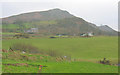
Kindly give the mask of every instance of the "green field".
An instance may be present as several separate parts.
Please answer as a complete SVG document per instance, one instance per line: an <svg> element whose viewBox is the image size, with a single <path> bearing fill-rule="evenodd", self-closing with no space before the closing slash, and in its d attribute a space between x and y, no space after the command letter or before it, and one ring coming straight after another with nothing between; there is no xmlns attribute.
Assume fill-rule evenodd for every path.
<svg viewBox="0 0 120 75"><path fill-rule="evenodd" d="M5 35L15 35L17 33L2 33L3 37Z"/></svg>
<svg viewBox="0 0 120 75"><path fill-rule="evenodd" d="M63 72L68 73L70 72L75 73L111 73L115 73L118 71L118 67L117 66L105 65L97 63L99 60L104 58L104 57L108 59L113 63L117 63L118 55L118 38L116 37L99 36L99 37L84 38L80 37L76 38L53 38L55 39L47 38L41 38L33 39L35 38L23 39L11 39L7 40L5 39L3 40L2 49L10 50L9 49L11 45L18 43L22 43L30 44L36 47L40 50L46 51L51 50L57 51L61 53L62 54L67 56L67 55L71 56L71 59L74 60L76 59L78 61L69 61L71 62L65 61L60 62L50 61L45 62L43 61L39 61L40 59L37 60L33 62L24 60L24 61L19 60L18 62L14 62L16 61L12 59L11 60L3 59L3 64L6 63L22 63L24 62L30 64L46 65L48 67L43 68L42 72L45 73L65 73ZM23 66L19 67L13 66L9 66L3 65L3 72L13 72L17 73L18 72L27 72L27 73L31 72L38 73L38 67L36 66L29 66L27 67ZM49 57L52 58L56 58L54 57ZM14 69L17 69L15 72ZM36 56L39 57L40 55ZM47 60L49 60L48 58Z"/></svg>
<svg viewBox="0 0 120 75"><path fill-rule="evenodd" d="M56 62L52 62L46 63L42 62L40 63L30 62L35 65L37 64L38 65L42 65L40 64L45 65L48 67L43 67L41 74L42 73L116 73L118 72L118 68L119 67L106 65L93 63L87 62L58 62L60 63ZM30 67L22 66L16 66L18 67L14 66L3 66L3 72L8 73L23 73L21 72L26 73L40 73L38 72L39 70L38 66L28 66Z"/></svg>
<svg viewBox="0 0 120 75"><path fill-rule="evenodd" d="M2 42L3 46L2 45L3 49L9 49L10 46L16 43L21 42L28 43L32 44L32 45L37 47L41 50L56 50L64 53L69 54L74 58L74 57L77 58L91 59L95 58L94 59L102 58L104 57L114 59L118 57L118 41L117 37L94 37L90 38L57 38L53 39L47 38L31 39L17 39L3 40L3 44Z"/></svg>

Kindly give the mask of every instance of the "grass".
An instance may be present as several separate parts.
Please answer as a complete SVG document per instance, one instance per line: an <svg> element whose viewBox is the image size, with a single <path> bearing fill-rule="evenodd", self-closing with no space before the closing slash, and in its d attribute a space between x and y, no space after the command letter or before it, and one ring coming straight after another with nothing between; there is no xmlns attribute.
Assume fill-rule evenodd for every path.
<svg viewBox="0 0 120 75"><path fill-rule="evenodd" d="M42 72L43 73L117 73L118 71L118 67L116 66L106 65L95 63L96 62L97 62L105 57L111 61L113 63L117 63L118 55L118 38L116 37L112 37L102 36L100 37L82 38L53 38L55 39L47 38L41 38L33 39L35 38L23 39L6 39L2 40L2 49L4 49L8 50L13 44L23 42L27 44L27 43L32 45L36 47L40 50L44 50L46 51L51 50L55 50L60 52L65 55L69 55L73 58L71 59L76 59L77 61L66 62L66 61L59 62L51 61L47 61L46 63L46 60L49 60L54 57L44 57L44 59L43 60L39 59L40 56L44 56L42 55L33 55L25 54L30 57L34 56L38 59L34 61L19 60L9 59L3 59L3 64L8 63L26 63L36 65L44 65L48 67L43 67ZM3 65L3 72L6 73L38 73L38 66L27 66L29 67L23 66L9 66ZM8 55L4 53L3 55Z"/></svg>
<svg viewBox="0 0 120 75"><path fill-rule="evenodd" d="M118 42L117 44L118 40L117 37L95 37L91 38L57 38L53 39L47 38L31 39L17 39L3 40L3 46L2 44L3 49L9 49L9 47L16 43L22 42L26 43L30 43L34 46L35 46L41 50L54 50L59 51L66 54L70 54L73 58L90 59L98 59L106 57L107 58L114 59L118 57Z"/></svg>
<svg viewBox="0 0 120 75"><path fill-rule="evenodd" d="M37 73L38 68L37 67L33 67L29 66L30 67L22 66L17 66L19 67L13 66L3 66L2 69L3 67L3 72L6 73L29 73L29 72L33 73Z"/></svg>
<svg viewBox="0 0 120 75"><path fill-rule="evenodd" d="M7 32L9 33L5 32L7 33L2 33L3 37L5 35L15 35L17 33L11 33Z"/></svg>
<svg viewBox="0 0 120 75"><path fill-rule="evenodd" d="M38 25L39 26L45 26L57 24L57 22L53 20L54 21L41 21L29 23L26 23L28 22L21 24L24 25L25 28L34 28ZM6 26L6 24L1 27L4 29L12 29L10 30L15 29L19 29L20 28L18 24L7 24ZM35 25L35 26L34 27L34 25Z"/></svg>
<svg viewBox="0 0 120 75"><path fill-rule="evenodd" d="M49 64L50 67L46 67L48 68L43 69L43 72L54 73L54 72L61 73L59 72L66 73L99 73L99 72L103 73L107 72L105 73L117 72L117 67L113 66L104 65L106 66L99 64L92 63L86 62L74 62L68 63L70 62L66 62L62 63L56 63L52 64L54 63ZM55 68L57 69L54 69Z"/></svg>
<svg viewBox="0 0 120 75"><path fill-rule="evenodd" d="M99 64L87 62L54 62L44 63L46 62L36 63L34 61L34 65L38 64L40 65L44 65L48 67L43 67L42 72L43 73L117 73L118 71L118 67L114 66ZM3 72L6 73L6 72L9 73L38 73L39 69L39 67L37 66L27 66L29 67L23 66L16 66L18 67L14 66L7 66L3 65ZM33 64L32 61L31 63Z"/></svg>
<svg viewBox="0 0 120 75"><path fill-rule="evenodd" d="M3 25L2 28L5 29L14 29L19 28L19 26L15 24L11 24L7 25Z"/></svg>

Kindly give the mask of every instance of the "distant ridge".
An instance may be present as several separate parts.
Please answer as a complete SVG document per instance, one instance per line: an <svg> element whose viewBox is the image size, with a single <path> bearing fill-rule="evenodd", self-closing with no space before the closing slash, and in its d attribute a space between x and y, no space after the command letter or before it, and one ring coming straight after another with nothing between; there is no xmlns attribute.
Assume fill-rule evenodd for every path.
<svg viewBox="0 0 120 75"><path fill-rule="evenodd" d="M114 30L107 25L102 25L104 26L99 26L99 30L100 29L107 32L112 32L116 30Z"/></svg>
<svg viewBox="0 0 120 75"><path fill-rule="evenodd" d="M37 12L39 11L35 12L25 13L17 15L12 16L5 18L3 18L3 22L13 23L14 22L17 20L24 21L26 22L27 20L27 22L32 21L38 21L49 20L53 20L67 18L75 17L68 12L57 8L56 9L52 9L52 10Z"/></svg>
<svg viewBox="0 0 120 75"><path fill-rule="evenodd" d="M104 26L97 26L94 24L88 22L81 18L75 16L71 14L67 11L56 8L57 9L53 9L45 11L41 11L26 13L21 14L8 17L4 18L2 18L3 24L3 31L6 32L10 32L8 31L16 32L14 31L19 30L19 26L22 25L23 27L27 27L26 26L28 27L24 29L26 29L33 28L31 27L36 27L38 28L40 33L43 34L47 35L54 34L65 34L72 35L77 34L75 35L80 35L81 33L94 32L95 35L108 35L112 36L113 35L117 35L117 32L111 28L106 25ZM14 28L12 29L10 29L9 25L13 25Z"/></svg>

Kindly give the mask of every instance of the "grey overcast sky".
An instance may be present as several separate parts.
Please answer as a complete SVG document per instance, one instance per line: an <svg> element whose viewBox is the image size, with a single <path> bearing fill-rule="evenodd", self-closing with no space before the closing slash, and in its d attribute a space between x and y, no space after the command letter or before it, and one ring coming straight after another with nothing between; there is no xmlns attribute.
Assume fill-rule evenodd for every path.
<svg viewBox="0 0 120 75"><path fill-rule="evenodd" d="M118 30L118 4L119 0L1 0L0 3L0 8L1 6L0 13L0 18L6 17L19 14L24 13L37 11L41 11L57 8L61 8L59 9L65 10L78 17L82 18L87 21L95 24L98 26L103 25L107 25L116 30Z"/></svg>

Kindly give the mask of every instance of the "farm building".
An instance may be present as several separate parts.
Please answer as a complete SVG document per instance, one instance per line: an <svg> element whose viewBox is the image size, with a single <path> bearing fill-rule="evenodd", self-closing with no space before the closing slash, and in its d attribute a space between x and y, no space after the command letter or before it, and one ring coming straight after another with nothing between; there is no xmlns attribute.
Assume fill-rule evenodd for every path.
<svg viewBox="0 0 120 75"><path fill-rule="evenodd" d="M93 32L90 32L86 33L80 34L80 36L85 37L86 36L90 37L94 36Z"/></svg>
<svg viewBox="0 0 120 75"><path fill-rule="evenodd" d="M37 33L38 32L38 28L32 28L30 29L24 32L28 33Z"/></svg>
<svg viewBox="0 0 120 75"><path fill-rule="evenodd" d="M93 36L93 32L89 32L88 35L89 36Z"/></svg>

